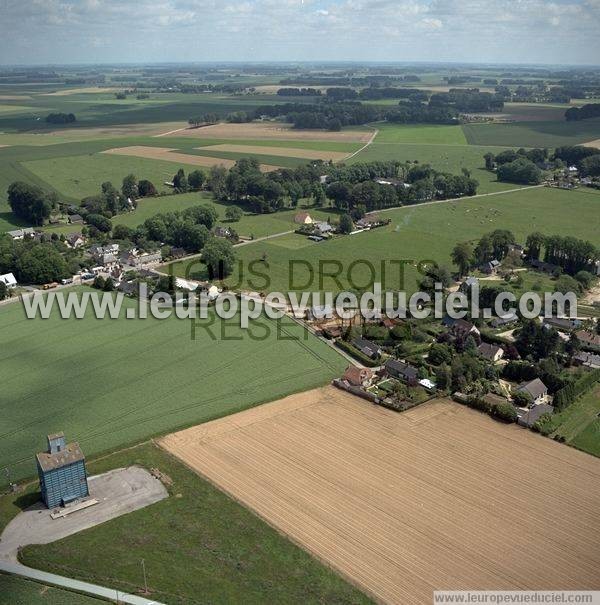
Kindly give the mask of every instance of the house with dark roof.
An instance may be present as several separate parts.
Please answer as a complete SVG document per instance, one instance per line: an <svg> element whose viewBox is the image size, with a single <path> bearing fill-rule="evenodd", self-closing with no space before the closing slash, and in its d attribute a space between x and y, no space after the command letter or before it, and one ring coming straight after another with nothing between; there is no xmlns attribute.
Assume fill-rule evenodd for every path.
<svg viewBox="0 0 600 605"><path fill-rule="evenodd" d="M362 354L374 360L378 358L381 354L382 350L380 346L373 342L366 339L360 338L356 338L351 341L352 346L359 350Z"/></svg>
<svg viewBox="0 0 600 605"><path fill-rule="evenodd" d="M551 274L557 273L563 270L557 265L536 259L532 259L529 264L534 269L543 272Z"/></svg>
<svg viewBox="0 0 600 605"><path fill-rule="evenodd" d="M412 386L418 385L418 369L407 363L394 359L388 359L385 364L385 370L388 375L392 377L400 380Z"/></svg>
<svg viewBox="0 0 600 605"><path fill-rule="evenodd" d="M595 351L600 351L600 335L590 331L585 330L581 330L574 333L581 343L584 349Z"/></svg>
<svg viewBox="0 0 600 605"><path fill-rule="evenodd" d="M85 458L77 442L66 444L63 432L47 436L48 447L47 451L37 454L36 459L42 497L48 508L54 508L58 506L62 506L89 495Z"/></svg>
<svg viewBox="0 0 600 605"><path fill-rule="evenodd" d="M474 324L463 319L454 319L446 315L442 322L447 327L450 334L459 339L463 339L471 335L476 336L480 336L480 332Z"/></svg>
<svg viewBox="0 0 600 605"><path fill-rule="evenodd" d="M84 236L80 233L71 233L66 236L66 242L69 247L73 249L79 248L85 244L85 240Z"/></svg>
<svg viewBox="0 0 600 605"><path fill-rule="evenodd" d="M530 428L545 414L552 414L554 410L553 406L546 403L543 403L531 406L528 410L517 409L517 421L519 425Z"/></svg>
<svg viewBox="0 0 600 605"><path fill-rule="evenodd" d="M548 389L544 383L538 378L531 381L523 383L517 387L516 391L528 395L531 399L533 404L537 405L548 402Z"/></svg>
<svg viewBox="0 0 600 605"><path fill-rule="evenodd" d="M492 328L497 329L507 327L517 323L518 319L519 318L515 315L507 317L497 317L491 320L490 324Z"/></svg>
<svg viewBox="0 0 600 605"><path fill-rule="evenodd" d="M572 359L575 364L579 365L593 369L600 369L600 356L589 352L584 351L580 351L574 355Z"/></svg>
<svg viewBox="0 0 600 605"><path fill-rule="evenodd" d="M68 219L70 224L83 224L84 220L82 216L78 214L71 214Z"/></svg>
<svg viewBox="0 0 600 605"><path fill-rule="evenodd" d="M574 318L569 318L549 317L543 319L543 326L553 328L555 329L569 332L576 329L580 328L582 325L582 321L578 319Z"/></svg>
<svg viewBox="0 0 600 605"><path fill-rule="evenodd" d="M504 354L504 350L500 347L496 345L488 343L482 342L477 349L478 355L483 358L492 363L495 363L501 360Z"/></svg>
<svg viewBox="0 0 600 605"><path fill-rule="evenodd" d="M483 264L481 267L481 271L487 275L491 275L496 274L501 265L500 261L495 259Z"/></svg>

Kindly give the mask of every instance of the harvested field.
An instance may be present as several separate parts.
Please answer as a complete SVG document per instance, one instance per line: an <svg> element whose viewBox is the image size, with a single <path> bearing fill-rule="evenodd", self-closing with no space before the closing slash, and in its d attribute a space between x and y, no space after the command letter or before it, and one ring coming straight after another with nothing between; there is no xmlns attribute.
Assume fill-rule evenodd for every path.
<svg viewBox="0 0 600 605"><path fill-rule="evenodd" d="M141 146L128 146L130 147L112 148L101 153L130 156L165 161L204 167L211 167L217 165L222 165L229 168L236 164L234 160L192 155L177 152L176 150L169 148ZM278 169L278 166L266 165L261 165L261 170L267 172Z"/></svg>
<svg viewBox="0 0 600 605"><path fill-rule="evenodd" d="M102 93L117 92L124 89L122 87L82 87L80 88L63 89L50 93L42 93L42 95L47 96L67 96L76 94L97 93Z"/></svg>
<svg viewBox="0 0 600 605"><path fill-rule="evenodd" d="M599 148L600 150L600 139L595 139L597 140L590 141L582 144L583 146L588 147Z"/></svg>
<svg viewBox="0 0 600 605"><path fill-rule="evenodd" d="M502 425L482 414L443 399L400 414L374 406L330 386L300 394L164 437L160 442L163 447L322 560L327 562L383 603L430 603L435 589L600 589L600 461L513 425Z"/></svg>
<svg viewBox="0 0 600 605"><path fill-rule="evenodd" d="M209 139L215 138L220 139L248 139L252 140L269 139L302 140L329 141L354 142L368 142L372 135L372 131L351 131L331 132L320 130L296 130L287 124L275 122L254 122L256 123L235 124L223 123L197 128L189 128L171 133L163 134L163 136L174 136L178 137L187 136Z"/></svg>
<svg viewBox="0 0 600 605"><path fill-rule="evenodd" d="M310 150L309 149L278 147L273 147L253 145L219 144L216 145L196 148L209 153L212 151L255 154L298 158L314 160L327 160L340 161L345 159L351 154L343 152Z"/></svg>

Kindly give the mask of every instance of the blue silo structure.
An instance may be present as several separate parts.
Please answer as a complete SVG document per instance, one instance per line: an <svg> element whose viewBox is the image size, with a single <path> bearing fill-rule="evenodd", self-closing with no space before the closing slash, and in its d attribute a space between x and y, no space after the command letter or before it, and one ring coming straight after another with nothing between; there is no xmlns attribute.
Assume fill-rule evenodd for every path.
<svg viewBox="0 0 600 605"><path fill-rule="evenodd" d="M89 495L85 458L78 443L74 442L66 445L64 433L59 433L52 435L48 435L48 450L36 455L38 472L43 500L48 508L54 508L58 506L62 506Z"/></svg>

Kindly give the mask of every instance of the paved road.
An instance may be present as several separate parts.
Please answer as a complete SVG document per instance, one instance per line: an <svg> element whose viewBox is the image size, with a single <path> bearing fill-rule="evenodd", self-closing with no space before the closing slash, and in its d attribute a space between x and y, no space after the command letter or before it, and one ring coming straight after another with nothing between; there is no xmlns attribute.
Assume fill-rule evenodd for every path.
<svg viewBox="0 0 600 605"><path fill-rule="evenodd" d="M152 476L148 471L139 467L130 467L125 469L118 469L90 478L90 495L99 501L97 505L74 513L62 519L52 520L47 509L35 506L21 513L11 521L2 533L0 541L0 571L24 577L41 582L132 605L162 605L157 601L144 597L122 593L116 590L30 568L18 562L17 557L19 547L29 544L46 544L94 526L119 516L145 507L168 497L168 493L160 481Z"/></svg>
<svg viewBox="0 0 600 605"><path fill-rule="evenodd" d="M161 602L144 597L125 593L113 589L100 586L33 569L17 563L0 560L0 571L34 580L39 582L64 588L68 590L75 591L107 599L114 602L123 603L130 605L163 605Z"/></svg>

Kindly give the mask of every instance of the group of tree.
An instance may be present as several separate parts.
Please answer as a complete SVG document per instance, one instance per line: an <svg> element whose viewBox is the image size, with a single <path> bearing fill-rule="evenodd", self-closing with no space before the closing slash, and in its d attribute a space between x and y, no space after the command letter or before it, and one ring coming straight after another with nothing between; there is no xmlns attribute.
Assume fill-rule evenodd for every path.
<svg viewBox="0 0 600 605"><path fill-rule="evenodd" d="M172 182L174 190L178 193L184 193L190 191L197 191L201 190L205 182L205 174L200 170L194 170L186 176L185 172L181 167L174 176Z"/></svg>
<svg viewBox="0 0 600 605"><path fill-rule="evenodd" d="M113 239L131 242L141 249L151 250L165 244L170 246L183 248L187 251L193 253L201 251L211 236L211 231L215 225L219 215L212 206L201 205L188 208L180 212L161 213L153 216L134 229L121 225L115 226L112 232Z"/></svg>
<svg viewBox="0 0 600 605"><path fill-rule="evenodd" d="M322 93L320 89L313 88L309 87L305 88L286 87L278 89L277 94L279 96L293 97L297 97L308 96L308 97L321 96Z"/></svg>
<svg viewBox="0 0 600 605"><path fill-rule="evenodd" d="M20 181L16 181L10 185L7 192L9 204L13 213L22 220L34 225L43 225L45 221L49 218L58 201L57 195L53 192L48 192L35 185Z"/></svg>
<svg viewBox="0 0 600 605"><path fill-rule="evenodd" d="M208 112L201 115L193 117L188 120L188 124L194 127L197 127L201 125L208 125L217 123L220 119L219 114L212 112Z"/></svg>
<svg viewBox="0 0 600 605"><path fill-rule="evenodd" d="M27 283L40 284L57 281L66 277L79 269L80 265L75 257L76 253L68 249L55 233L53 236L44 237L40 240L31 238L14 241L8 237L0 237L0 273L12 272L20 283Z"/></svg>
<svg viewBox="0 0 600 605"><path fill-rule="evenodd" d="M66 113L59 112L55 113L51 113L46 116L45 121L51 124L70 124L76 122L76 116L72 113Z"/></svg>
<svg viewBox="0 0 600 605"><path fill-rule="evenodd" d="M451 256L452 261L458 268L460 276L464 276L473 268L493 260L503 261L509 253L509 247L516 243L515 235L511 231L504 229L498 229L483 235L474 247L471 242L461 242L455 245L452 251Z"/></svg>
<svg viewBox="0 0 600 605"><path fill-rule="evenodd" d="M590 242L570 236L552 235L548 236L538 232L534 232L527 237L525 247L528 260L541 260L556 265L563 271L571 275L575 275L582 271L589 272L594 266L596 261L600 259L600 250Z"/></svg>
<svg viewBox="0 0 600 605"><path fill-rule="evenodd" d="M548 157L549 153L547 149L541 149L537 148L528 150L522 148L516 151L508 149L495 155L489 152L484 155L485 165L488 170L497 169L497 177L499 181L511 182L521 184L540 184L543 174L540 166L544 165Z"/></svg>
<svg viewBox="0 0 600 605"><path fill-rule="evenodd" d="M475 195L479 183L469 175L467 171L460 175L455 175L438 172L429 165L403 164L396 162L375 162L373 163L359 163L349 166L332 167L328 179L329 184L326 189L326 195L333 203L336 208L351 211L358 207L363 207L368 211L398 206L405 204L415 204L435 199L456 198ZM393 179L386 183L375 182L386 178Z"/></svg>
<svg viewBox="0 0 600 605"><path fill-rule="evenodd" d="M581 107L572 107L566 110L565 115L565 119L568 121L578 121L593 118L600 117L600 103L594 103L590 104L586 104Z"/></svg>
<svg viewBox="0 0 600 605"><path fill-rule="evenodd" d="M259 213L265 213L274 212L283 208L288 204L293 207L297 205L300 199L311 197L317 205L324 205L325 195L319 180L323 169L314 164L302 166L292 169L282 169L265 174L261 172L259 162L254 158L242 158L236 162L235 166L228 170L221 166L212 167L207 181L207 186L218 200L236 203L252 212Z"/></svg>

